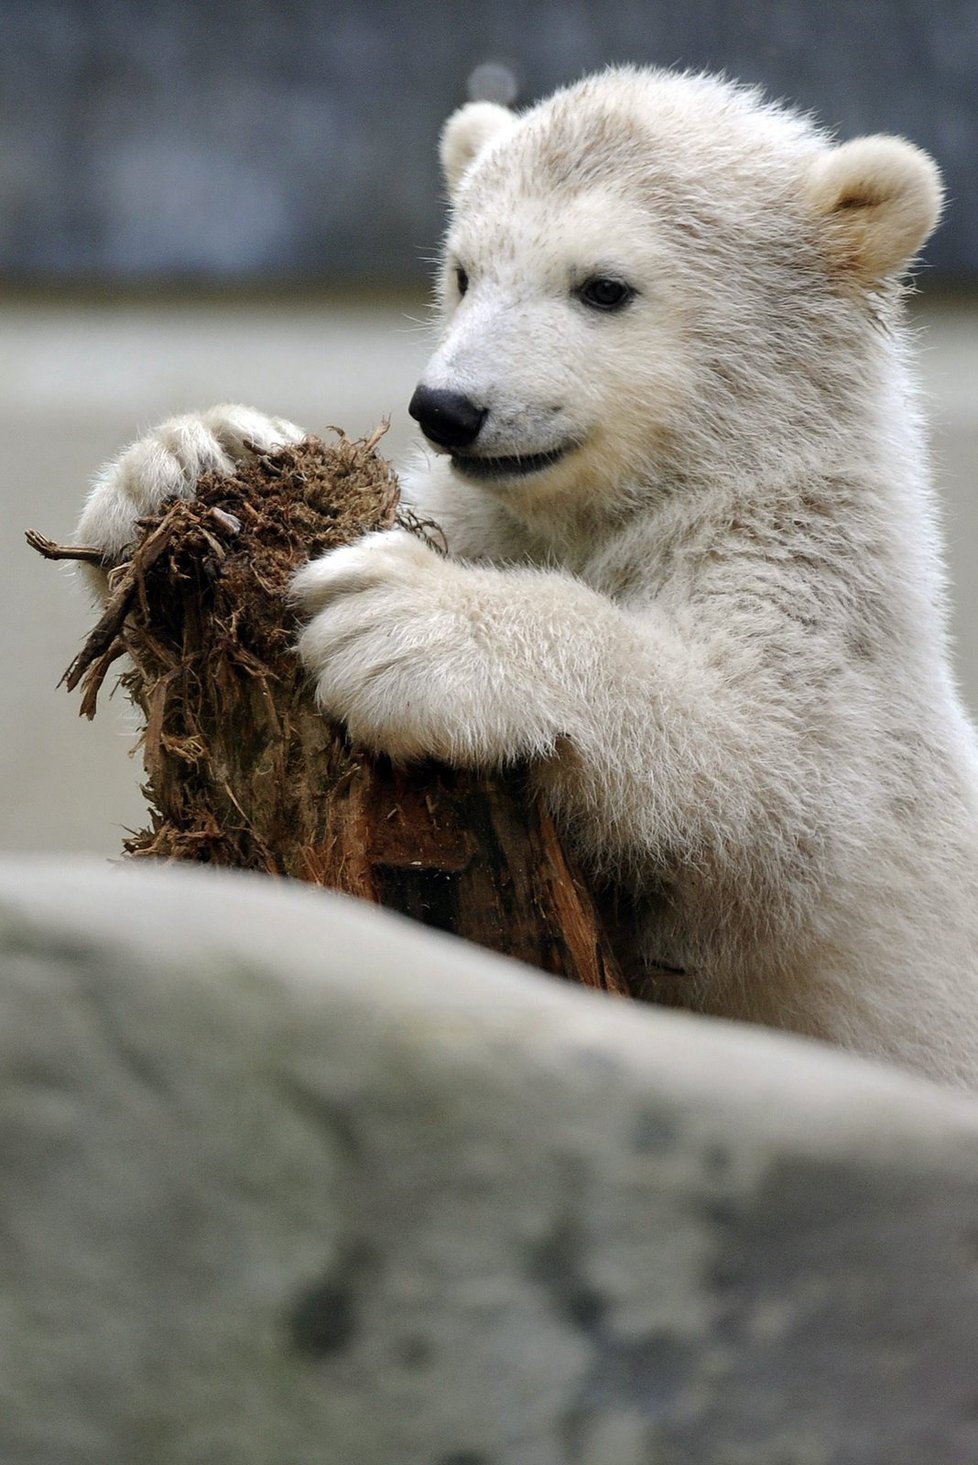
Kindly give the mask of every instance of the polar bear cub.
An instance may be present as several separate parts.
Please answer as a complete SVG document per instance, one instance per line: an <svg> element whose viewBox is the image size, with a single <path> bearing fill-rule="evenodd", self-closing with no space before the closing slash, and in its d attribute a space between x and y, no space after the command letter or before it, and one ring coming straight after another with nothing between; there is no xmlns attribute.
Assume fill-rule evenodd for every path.
<svg viewBox="0 0 978 1465"><path fill-rule="evenodd" d="M932 160L900 138L870 137L838 145L810 121L719 78L617 68L565 90L520 115L486 102L465 106L446 123L440 150L452 205L439 282L442 335L411 403L428 451L404 476L408 495L445 530L448 557L400 532L374 535L308 565L295 584L310 619L299 644L324 710L368 745L404 759L429 754L466 766L523 761L595 875L615 940L636 986L650 999L807 1033L966 1086L978 1085L978 750L949 671L940 549L900 306L900 277L938 219L942 188ZM105 469L88 500L78 536L123 554L136 516L191 488L200 471L297 437L294 425L233 406L168 422Z"/></svg>

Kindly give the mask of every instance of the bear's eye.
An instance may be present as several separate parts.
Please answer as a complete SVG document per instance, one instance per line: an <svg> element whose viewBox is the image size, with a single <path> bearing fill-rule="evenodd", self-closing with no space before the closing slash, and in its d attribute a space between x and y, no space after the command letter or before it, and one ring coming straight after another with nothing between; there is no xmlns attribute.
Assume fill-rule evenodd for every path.
<svg viewBox="0 0 978 1465"><path fill-rule="evenodd" d="M457 290L460 296L464 296L468 288L469 282L468 274L462 266L456 266L455 273L455 278Z"/></svg>
<svg viewBox="0 0 978 1465"><path fill-rule="evenodd" d="M578 298L586 305L592 308L607 311L619 310L629 303L636 293L632 287L622 280L609 277L592 277L578 291Z"/></svg>

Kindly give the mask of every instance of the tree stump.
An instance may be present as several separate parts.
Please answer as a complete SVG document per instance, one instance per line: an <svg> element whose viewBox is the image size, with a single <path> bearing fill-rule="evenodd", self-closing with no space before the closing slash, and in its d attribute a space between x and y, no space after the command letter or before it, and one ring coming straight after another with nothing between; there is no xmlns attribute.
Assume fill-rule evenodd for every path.
<svg viewBox="0 0 978 1465"><path fill-rule="evenodd" d="M233 476L204 475L192 501L172 501L159 516L142 522L143 535L128 563L114 570L106 610L64 677L70 690L82 686L82 714L93 717L102 680L118 657L130 658L120 681L145 718L141 738L151 822L124 843L128 854L250 869L319 884L374 902L584 985L622 993L626 989L586 884L562 848L550 818L517 772L494 775L458 771L432 762L397 768L358 749L318 711L294 648L297 624L285 593L294 570L308 558L397 522L437 543L438 530L399 510L397 477L376 450L379 433L367 441L313 439L242 463ZM95 558L96 551L56 546L32 533L33 546L50 557Z"/></svg>

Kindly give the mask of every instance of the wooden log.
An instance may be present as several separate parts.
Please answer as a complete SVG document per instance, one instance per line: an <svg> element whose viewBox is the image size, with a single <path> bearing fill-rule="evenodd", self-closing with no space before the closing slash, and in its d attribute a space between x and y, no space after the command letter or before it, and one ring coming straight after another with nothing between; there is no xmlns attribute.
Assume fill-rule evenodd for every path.
<svg viewBox="0 0 978 1465"><path fill-rule="evenodd" d="M129 856L174 859L256 870L327 886L384 906L584 985L624 993L625 985L585 881L563 850L547 811L531 797L522 775L463 772L430 762L401 768L359 750L315 708L306 676L293 650L297 626L285 594L293 571L307 559L373 530L402 524L438 544L438 530L400 511L395 474L375 449L379 434L366 441L310 439L271 455L254 455L232 476L204 475L192 501L175 501L149 521L129 563L117 569L104 613L64 677L70 690L82 686L82 714L92 717L107 670L124 654L130 659L121 681L143 715L142 745L151 822L124 843ZM73 553L33 534L33 546L52 559ZM96 551L78 547L75 557L91 560Z"/></svg>

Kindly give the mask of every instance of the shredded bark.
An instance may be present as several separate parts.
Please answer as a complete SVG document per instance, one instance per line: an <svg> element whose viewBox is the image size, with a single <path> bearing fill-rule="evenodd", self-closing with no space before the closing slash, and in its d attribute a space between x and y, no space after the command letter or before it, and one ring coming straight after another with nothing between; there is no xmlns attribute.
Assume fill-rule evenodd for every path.
<svg viewBox="0 0 978 1465"><path fill-rule="evenodd" d="M81 688L81 715L92 718L109 669L126 656L120 683L140 710L149 823L124 841L127 854L256 870L338 888L593 986L625 990L585 884L568 863L549 818L528 796L519 775L487 777L426 764L400 770L363 754L318 711L294 648L299 625L286 591L300 564L370 532L400 524L442 548L439 530L399 507L396 474L376 450L382 429L366 440L310 438L272 454L255 453L230 476L205 474L190 500L177 499L140 524L142 535L128 562L112 571L106 608L63 678L69 690ZM46 558L102 559L92 548L55 545L32 531L28 540Z"/></svg>

